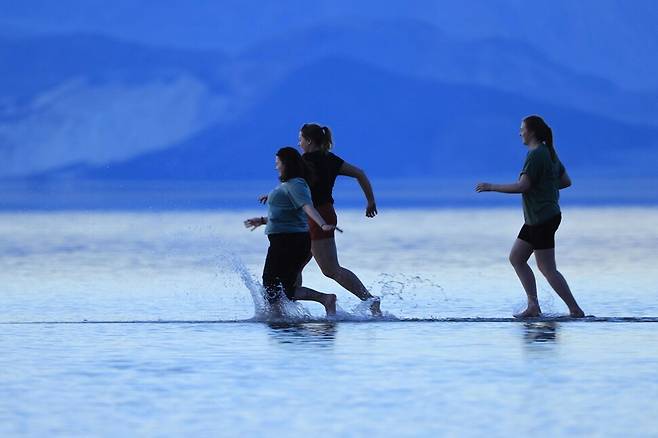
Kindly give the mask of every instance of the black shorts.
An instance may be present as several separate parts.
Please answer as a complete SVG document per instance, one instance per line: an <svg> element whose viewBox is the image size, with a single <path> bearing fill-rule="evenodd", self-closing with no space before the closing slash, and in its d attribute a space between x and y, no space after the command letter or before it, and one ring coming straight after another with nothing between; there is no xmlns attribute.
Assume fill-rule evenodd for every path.
<svg viewBox="0 0 658 438"><path fill-rule="evenodd" d="M550 249L555 248L555 234L561 222L561 214L557 214L557 215L540 224L534 225L530 225L524 224L519 233L518 238L528 243L536 250Z"/></svg>
<svg viewBox="0 0 658 438"><path fill-rule="evenodd" d="M300 233L287 233L269 234L268 238L270 242L263 272L263 285L266 294L266 298L269 302L273 302L279 299L281 291L291 300L294 300L295 283L299 274L311 256L311 244L310 237L308 232Z"/></svg>

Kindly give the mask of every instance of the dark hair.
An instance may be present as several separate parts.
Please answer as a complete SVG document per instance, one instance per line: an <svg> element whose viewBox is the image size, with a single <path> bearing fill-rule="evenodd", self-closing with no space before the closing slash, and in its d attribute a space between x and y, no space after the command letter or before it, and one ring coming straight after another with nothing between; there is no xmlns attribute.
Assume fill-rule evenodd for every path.
<svg viewBox="0 0 658 438"><path fill-rule="evenodd" d="M277 151L276 155L280 160L283 166L283 169L280 181L284 182L297 177L307 179L308 171L306 165L298 151L292 147L283 147Z"/></svg>
<svg viewBox="0 0 658 438"><path fill-rule="evenodd" d="M314 123L307 123L302 126L300 130L303 137L307 138L311 143L318 145L326 152L332 149L333 145L332 134L331 130L328 127L319 125Z"/></svg>
<svg viewBox="0 0 658 438"><path fill-rule="evenodd" d="M548 148L553 162L557 161L557 154L554 148L552 130L539 115L530 115L523 119L526 129L532 132L537 140L546 144Z"/></svg>

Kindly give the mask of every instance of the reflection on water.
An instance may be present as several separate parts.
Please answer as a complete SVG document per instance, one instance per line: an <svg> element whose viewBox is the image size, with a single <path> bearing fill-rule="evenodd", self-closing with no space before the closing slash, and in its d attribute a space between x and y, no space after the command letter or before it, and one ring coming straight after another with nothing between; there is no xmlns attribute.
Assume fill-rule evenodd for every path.
<svg viewBox="0 0 658 438"><path fill-rule="evenodd" d="M283 344L290 344L309 343L324 346L331 346L335 340L337 327L335 322L327 322L300 323L280 322L269 322L268 325L270 329L268 332L274 339Z"/></svg>
<svg viewBox="0 0 658 438"><path fill-rule="evenodd" d="M541 322L528 322L524 323L524 341L529 344L536 343L556 342L558 323L554 321L543 321Z"/></svg>

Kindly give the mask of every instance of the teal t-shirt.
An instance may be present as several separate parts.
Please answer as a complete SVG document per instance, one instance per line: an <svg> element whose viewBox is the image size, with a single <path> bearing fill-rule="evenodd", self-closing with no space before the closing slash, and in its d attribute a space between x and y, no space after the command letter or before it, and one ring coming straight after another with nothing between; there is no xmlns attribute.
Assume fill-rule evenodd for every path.
<svg viewBox="0 0 658 438"><path fill-rule="evenodd" d="M311 193L306 181L302 178L293 178L277 186L268 196L268 220L264 234L294 233L299 232L307 232L308 228L307 217L302 207L307 204L312 205Z"/></svg>
<svg viewBox="0 0 658 438"><path fill-rule="evenodd" d="M522 194L522 199L525 223L529 225L537 225L545 222L560 213L560 208L558 203L559 197L559 183L560 179L565 172L565 168L559 160L552 161L549 149L544 143L528 153L521 174L526 174L530 179L531 183L531 187L529 191Z"/></svg>

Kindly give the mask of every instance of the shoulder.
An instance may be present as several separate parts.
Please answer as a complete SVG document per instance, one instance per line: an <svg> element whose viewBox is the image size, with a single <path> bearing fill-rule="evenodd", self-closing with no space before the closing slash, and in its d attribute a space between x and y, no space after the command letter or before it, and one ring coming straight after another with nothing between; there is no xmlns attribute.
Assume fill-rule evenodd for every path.
<svg viewBox="0 0 658 438"><path fill-rule="evenodd" d="M302 178L293 178L286 182L287 194L293 205L297 208L299 208L306 204L311 204L311 193L306 181Z"/></svg>
<svg viewBox="0 0 658 438"><path fill-rule="evenodd" d="M527 156L529 160L533 160L542 161L546 159L550 159L550 154L547 147L543 145L531 150L530 150Z"/></svg>
<svg viewBox="0 0 658 438"><path fill-rule="evenodd" d="M343 159L331 152L327 152L327 159L331 164L331 166L334 170L334 172L339 172L340 169L345 161Z"/></svg>
<svg viewBox="0 0 658 438"><path fill-rule="evenodd" d="M302 156L303 159L312 160L316 160L322 158L324 154L320 151L313 151L311 152L305 152Z"/></svg>
<svg viewBox="0 0 658 438"><path fill-rule="evenodd" d="M284 183L283 184L290 188L303 189L304 187L308 187L306 180L300 177L294 177L296 178L292 178Z"/></svg>
<svg viewBox="0 0 658 438"><path fill-rule="evenodd" d="M542 146L538 146L533 149L530 149L528 152L527 156L530 157L534 157L539 156L537 155L541 153Z"/></svg>

